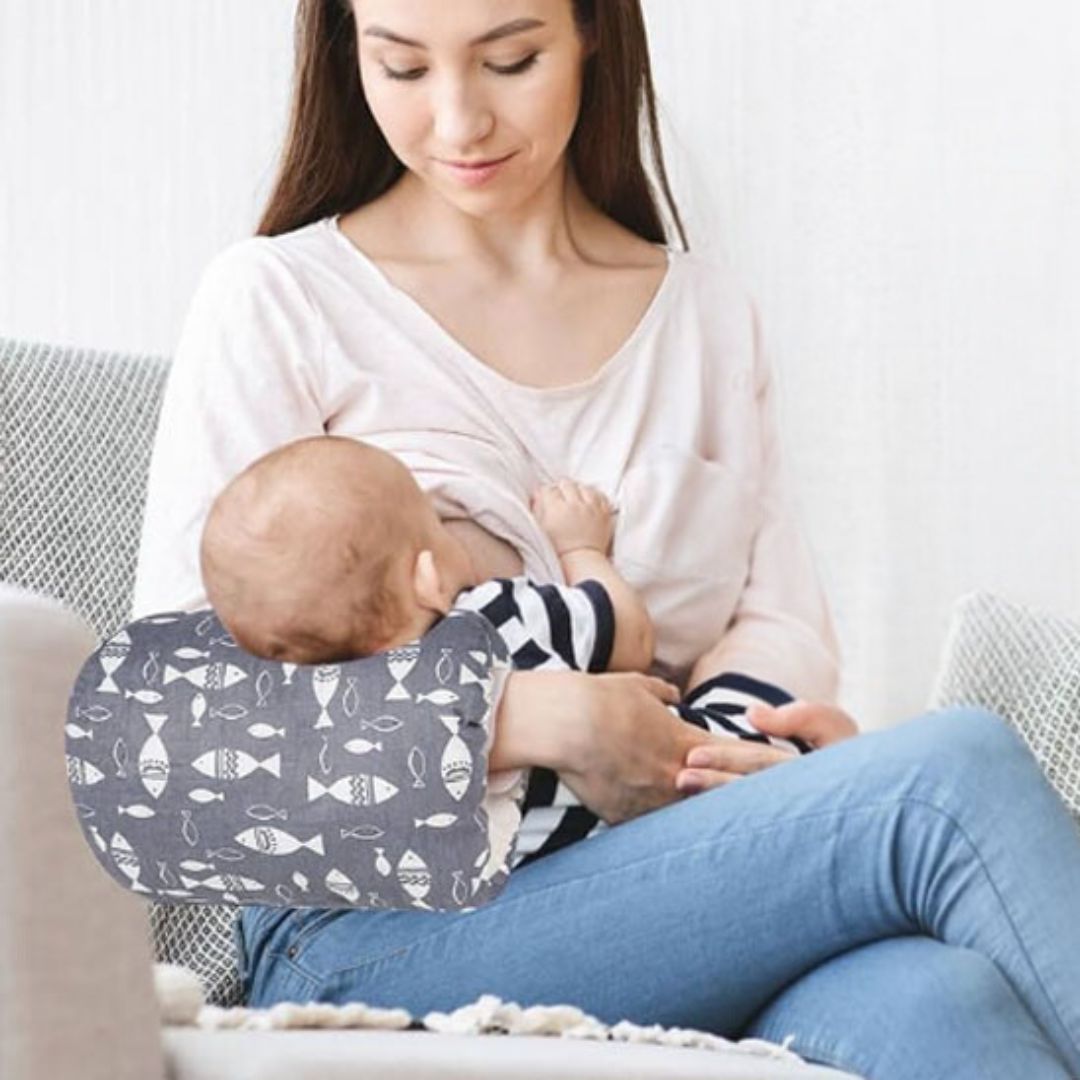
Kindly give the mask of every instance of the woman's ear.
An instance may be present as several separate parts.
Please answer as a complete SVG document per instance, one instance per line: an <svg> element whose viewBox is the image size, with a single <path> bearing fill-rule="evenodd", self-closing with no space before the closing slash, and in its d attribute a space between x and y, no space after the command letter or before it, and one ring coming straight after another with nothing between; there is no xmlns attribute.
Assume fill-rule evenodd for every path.
<svg viewBox="0 0 1080 1080"><path fill-rule="evenodd" d="M417 554L413 571L413 589L417 603L423 608L445 614L449 609L452 599L445 596L445 586L433 552L429 549L423 549Z"/></svg>

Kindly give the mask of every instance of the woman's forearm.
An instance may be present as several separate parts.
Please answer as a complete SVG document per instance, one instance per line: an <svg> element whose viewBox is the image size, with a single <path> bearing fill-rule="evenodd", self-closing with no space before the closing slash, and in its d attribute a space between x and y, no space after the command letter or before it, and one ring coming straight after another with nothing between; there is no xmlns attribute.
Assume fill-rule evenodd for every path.
<svg viewBox="0 0 1080 1080"><path fill-rule="evenodd" d="M543 766L557 771L575 759L574 748L584 736L586 718L581 680L589 677L577 672L511 672L506 680L496 714L494 739L489 751L489 769L493 771L536 766ZM575 701L581 701L581 709L575 708ZM581 721L576 730L574 722L578 717Z"/></svg>

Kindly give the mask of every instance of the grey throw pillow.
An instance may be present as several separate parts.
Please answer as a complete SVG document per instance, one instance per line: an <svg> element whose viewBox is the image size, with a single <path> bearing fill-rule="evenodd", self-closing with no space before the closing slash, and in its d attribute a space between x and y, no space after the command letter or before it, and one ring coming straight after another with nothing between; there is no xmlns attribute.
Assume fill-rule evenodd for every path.
<svg viewBox="0 0 1080 1080"><path fill-rule="evenodd" d="M1080 823L1080 624L1058 616L1038 612L981 591L961 599L956 606L931 704L938 707L972 704L989 708L1014 725L1075 817Z"/></svg>
<svg viewBox="0 0 1080 1080"><path fill-rule="evenodd" d="M487 727L496 683L509 669L505 647L485 618L463 611L440 621L421 641L387 653L333 665L294 665L257 658L237 646L211 609L148 616L131 623L105 641L84 664L71 694L67 728L68 773L79 819L93 853L116 882L151 901L170 903L372 908L469 909L498 895L509 873L507 865L491 866L485 796Z"/></svg>

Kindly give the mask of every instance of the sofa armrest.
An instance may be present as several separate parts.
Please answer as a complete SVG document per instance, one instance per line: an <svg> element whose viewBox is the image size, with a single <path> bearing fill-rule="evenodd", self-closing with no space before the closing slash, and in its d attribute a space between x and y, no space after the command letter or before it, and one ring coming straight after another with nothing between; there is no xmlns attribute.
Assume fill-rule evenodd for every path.
<svg viewBox="0 0 1080 1080"><path fill-rule="evenodd" d="M56 601L0 583L0 973L0 1076L10 1080L77 1076L82 1080L151 1080L165 1076L146 912L142 903L113 884L96 863L84 840L67 785L64 749L64 726L69 695L77 672L98 642L87 624Z"/></svg>

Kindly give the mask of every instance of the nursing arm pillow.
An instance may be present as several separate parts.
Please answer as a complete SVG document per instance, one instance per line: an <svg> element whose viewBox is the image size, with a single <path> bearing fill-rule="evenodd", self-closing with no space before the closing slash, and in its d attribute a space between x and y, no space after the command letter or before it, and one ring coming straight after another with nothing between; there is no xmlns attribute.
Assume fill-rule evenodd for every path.
<svg viewBox="0 0 1080 1080"><path fill-rule="evenodd" d="M453 613L412 644L362 659L327 665L300 665L260 659L238 646L211 609L151 615L131 622L98 647L84 663L71 693L66 728L67 772L81 828L99 863L118 883L150 901L339 908L469 909L497 896L509 875L505 857L492 866L488 816L484 806L491 706L509 669L506 648L485 618L470 612Z"/></svg>

